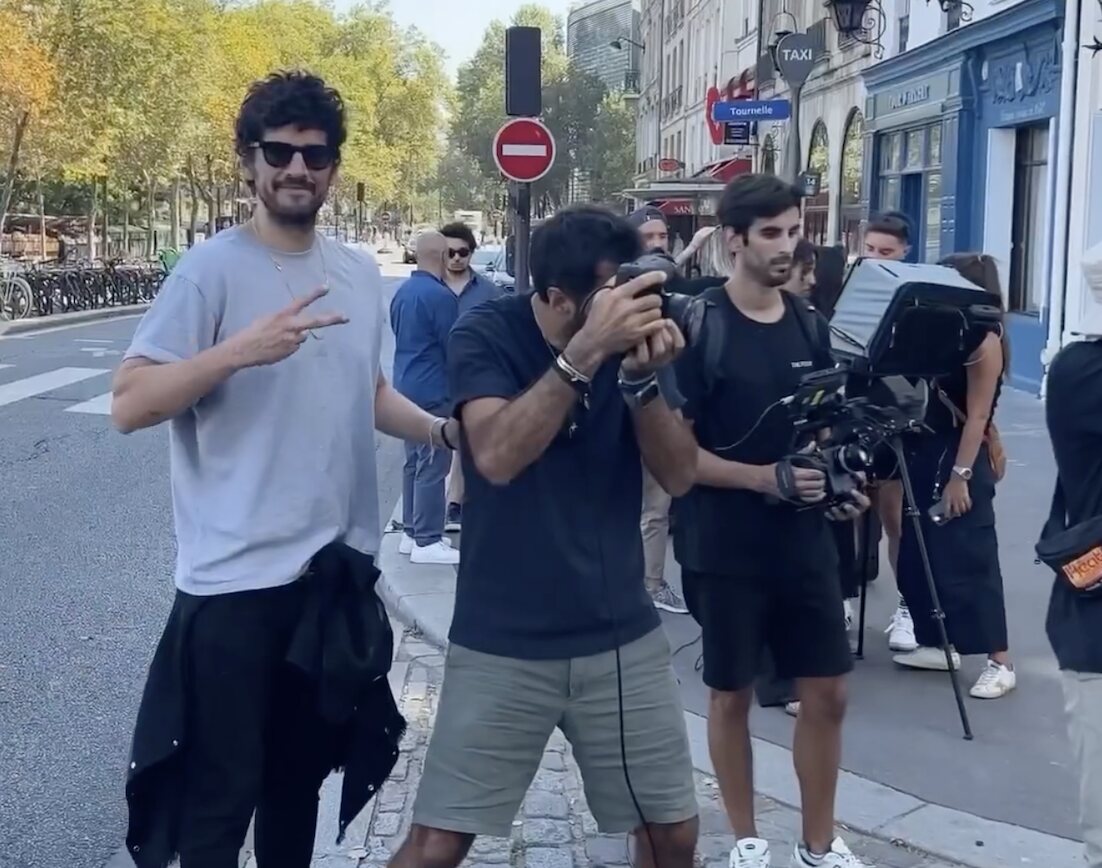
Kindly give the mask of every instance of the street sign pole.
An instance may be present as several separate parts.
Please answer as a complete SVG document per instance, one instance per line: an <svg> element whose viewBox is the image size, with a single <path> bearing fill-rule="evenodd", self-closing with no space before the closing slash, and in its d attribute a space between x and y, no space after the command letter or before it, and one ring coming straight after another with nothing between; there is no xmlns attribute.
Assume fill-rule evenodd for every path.
<svg viewBox="0 0 1102 868"><path fill-rule="evenodd" d="M506 29L505 60L505 113L514 119L535 118L542 113L542 35L539 28L515 26ZM554 155L554 141L547 132L549 156L547 169L532 173L527 171L530 167L522 166L518 169L514 164L528 151L541 145L513 141L505 142L499 147L499 140L506 131L520 129L511 122L505 125L495 138L494 157L502 173L514 182L513 201L515 216L513 231L514 245L514 275L516 291L523 293L529 289L529 251L531 208L531 182L546 174Z"/></svg>
<svg viewBox="0 0 1102 868"><path fill-rule="evenodd" d="M514 234L516 247L515 260L515 288L518 293L528 292L530 282L529 277L529 256L531 205L531 182L521 182L516 185L516 218L514 222Z"/></svg>
<svg viewBox="0 0 1102 868"><path fill-rule="evenodd" d="M529 234L531 218L531 183L545 176L554 163L556 146L553 135L547 127L536 118L522 117L509 120L498 130L493 143L493 154L495 162L502 174L512 182L512 206L515 215L513 231L513 274L517 291L526 292L530 284L528 266Z"/></svg>
<svg viewBox="0 0 1102 868"><path fill-rule="evenodd" d="M802 156L800 139L799 116L802 88L815 66L815 43L807 33L792 33L785 36L777 43L776 56L776 65L781 76L788 85L791 91L792 113L786 144L785 174L794 184L802 170L801 166Z"/></svg>

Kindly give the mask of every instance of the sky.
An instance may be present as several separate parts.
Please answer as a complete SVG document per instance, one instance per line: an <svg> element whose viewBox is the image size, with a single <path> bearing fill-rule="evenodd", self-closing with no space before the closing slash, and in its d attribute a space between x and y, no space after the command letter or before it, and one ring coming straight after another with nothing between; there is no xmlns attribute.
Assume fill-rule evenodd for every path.
<svg viewBox="0 0 1102 868"><path fill-rule="evenodd" d="M507 22L527 0L390 0L390 7L397 21L402 25L415 25L446 52L446 67L453 80L459 65L472 56L480 44L484 30L496 18ZM578 0L536 0L564 19L569 9ZM344 9L353 5L353 0L337 0L337 9Z"/></svg>

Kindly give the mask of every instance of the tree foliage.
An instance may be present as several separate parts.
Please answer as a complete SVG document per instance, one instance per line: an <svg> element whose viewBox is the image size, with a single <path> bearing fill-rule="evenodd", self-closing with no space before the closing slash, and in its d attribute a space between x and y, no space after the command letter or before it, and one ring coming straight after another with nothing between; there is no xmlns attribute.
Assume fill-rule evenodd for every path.
<svg viewBox="0 0 1102 868"><path fill-rule="evenodd" d="M383 3L366 2L341 15L323 0L0 0L0 28L5 44L0 56L0 146L6 165L0 164L5 188L14 184L21 199L29 199L38 179L70 181L92 189L91 180L106 176L113 191L142 196L151 206L159 192L185 176L209 205L231 198L237 177L232 125L249 84L277 69L302 68L318 73L341 91L348 110L349 136L343 156L338 196L350 200L361 182L370 202L407 202L434 172L442 147L437 135L450 94L439 51L415 30L400 29Z"/></svg>
<svg viewBox="0 0 1102 868"><path fill-rule="evenodd" d="M509 23L542 28L542 118L556 139L557 162L545 177L533 185L533 198L545 200L553 209L567 201L572 175L576 170L600 177L601 199L608 199L630 184L634 137L632 114L619 95L608 95L600 79L569 62L565 49L563 21L538 4L524 5ZM492 154L493 136L506 118L504 100L505 23L492 22L473 58L459 68L455 112L452 119L450 142L474 160L485 177L498 177ZM621 171L626 161L628 172Z"/></svg>

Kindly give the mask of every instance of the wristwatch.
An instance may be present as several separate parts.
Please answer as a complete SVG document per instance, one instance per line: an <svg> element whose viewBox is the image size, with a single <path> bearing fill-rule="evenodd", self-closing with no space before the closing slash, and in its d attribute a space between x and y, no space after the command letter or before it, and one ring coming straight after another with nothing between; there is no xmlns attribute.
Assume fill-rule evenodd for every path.
<svg viewBox="0 0 1102 868"><path fill-rule="evenodd" d="M961 466L954 466L951 471L964 481L971 481L973 477L973 470L971 467Z"/></svg>
<svg viewBox="0 0 1102 868"><path fill-rule="evenodd" d="M632 409L640 409L646 406L659 396L660 390L657 376L653 374L645 379L637 382L626 381L621 377L617 383L625 400Z"/></svg>

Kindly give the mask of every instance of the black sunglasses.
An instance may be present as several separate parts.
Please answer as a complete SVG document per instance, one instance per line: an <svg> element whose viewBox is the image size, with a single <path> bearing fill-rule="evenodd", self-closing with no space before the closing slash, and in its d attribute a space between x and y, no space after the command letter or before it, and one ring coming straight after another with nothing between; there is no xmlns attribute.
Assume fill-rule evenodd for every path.
<svg viewBox="0 0 1102 868"><path fill-rule="evenodd" d="M272 168L283 169L290 165L296 154L301 154L305 165L310 171L320 171L331 167L337 158L336 150L327 145L313 144L302 146L297 146L289 143L277 141L261 141L251 146L255 149L259 149L262 153L265 161Z"/></svg>
<svg viewBox="0 0 1102 868"><path fill-rule="evenodd" d="M465 257L471 254L470 248L465 247L452 249L448 249L448 258Z"/></svg>

